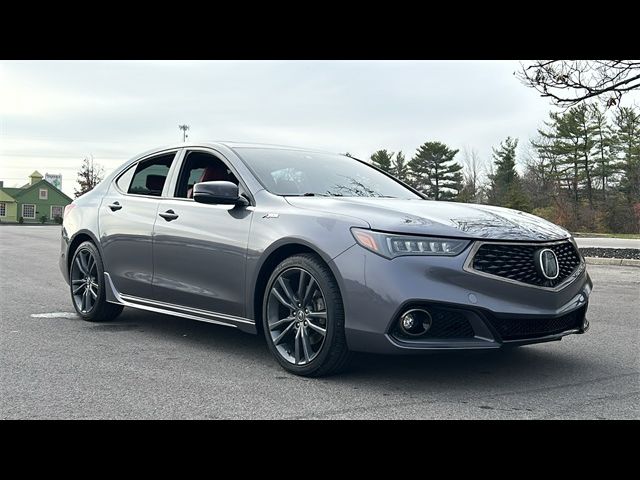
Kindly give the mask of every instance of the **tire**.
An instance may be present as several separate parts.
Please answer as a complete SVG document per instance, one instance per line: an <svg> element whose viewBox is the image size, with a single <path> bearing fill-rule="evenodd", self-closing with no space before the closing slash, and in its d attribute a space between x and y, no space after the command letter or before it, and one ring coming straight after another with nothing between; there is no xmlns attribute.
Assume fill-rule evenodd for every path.
<svg viewBox="0 0 640 480"><path fill-rule="evenodd" d="M77 313L83 320L93 322L105 322L115 319L122 311L124 306L107 302L104 280L104 269L100 254L95 245L89 241L84 241L75 251L70 265L69 278L70 291L72 303ZM85 280L88 276L90 281Z"/></svg>
<svg viewBox="0 0 640 480"><path fill-rule="evenodd" d="M342 298L338 285L329 268L316 254L298 254L282 261L275 269L268 280L263 299L262 314L262 325L269 350L284 369L293 374L309 377L325 376L338 373L346 368L351 357L347 345L344 328L345 319Z"/></svg>

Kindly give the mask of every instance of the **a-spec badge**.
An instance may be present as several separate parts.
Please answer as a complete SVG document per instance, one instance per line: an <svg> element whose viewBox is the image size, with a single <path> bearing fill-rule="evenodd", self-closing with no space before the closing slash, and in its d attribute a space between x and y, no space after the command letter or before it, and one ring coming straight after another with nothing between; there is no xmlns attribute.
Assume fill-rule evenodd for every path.
<svg viewBox="0 0 640 480"><path fill-rule="evenodd" d="M279 216L279 214L277 213L268 213L264 215L263 218L278 218Z"/></svg>

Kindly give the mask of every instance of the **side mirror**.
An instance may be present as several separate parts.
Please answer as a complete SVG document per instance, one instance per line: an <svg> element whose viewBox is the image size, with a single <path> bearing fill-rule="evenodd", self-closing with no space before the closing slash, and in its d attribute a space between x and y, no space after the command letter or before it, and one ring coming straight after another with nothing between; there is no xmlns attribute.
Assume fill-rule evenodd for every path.
<svg viewBox="0 0 640 480"><path fill-rule="evenodd" d="M249 205L247 199L240 195L238 185L232 182L226 181L209 181L195 184L193 188L193 200L200 203L211 204L240 205Z"/></svg>

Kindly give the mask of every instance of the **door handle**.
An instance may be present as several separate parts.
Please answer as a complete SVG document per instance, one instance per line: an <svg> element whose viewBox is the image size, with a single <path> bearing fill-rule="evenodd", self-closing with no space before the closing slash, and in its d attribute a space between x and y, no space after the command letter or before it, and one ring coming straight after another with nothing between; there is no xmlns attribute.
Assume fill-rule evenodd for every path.
<svg viewBox="0 0 640 480"><path fill-rule="evenodd" d="M175 212L174 211L170 209L163 213L159 213L159 215L167 221L171 221L178 218L179 215L175 214Z"/></svg>
<svg viewBox="0 0 640 480"><path fill-rule="evenodd" d="M116 202L113 203L107 206L113 211L116 211L122 209L122 205L118 204L120 203L116 201Z"/></svg>

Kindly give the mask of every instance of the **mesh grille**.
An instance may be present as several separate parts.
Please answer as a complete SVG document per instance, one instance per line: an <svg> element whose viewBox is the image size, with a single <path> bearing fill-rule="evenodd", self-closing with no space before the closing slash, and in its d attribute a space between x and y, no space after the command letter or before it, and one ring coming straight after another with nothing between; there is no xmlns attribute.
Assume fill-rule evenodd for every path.
<svg viewBox="0 0 640 480"><path fill-rule="evenodd" d="M478 271L537 286L554 287L560 284L576 270L581 263L580 256L571 242L566 242L547 246L508 244L482 244L473 258L473 268ZM536 268L536 252L543 248L547 248L553 250L558 260L559 274L555 280L547 280Z"/></svg>
<svg viewBox="0 0 640 480"><path fill-rule="evenodd" d="M425 308L430 312L432 319L432 324L429 330L423 335L418 337L405 335L399 328L397 322L393 332L394 337L405 340L455 338L474 338L474 331L464 313L458 310L429 306Z"/></svg>
<svg viewBox="0 0 640 480"><path fill-rule="evenodd" d="M487 319L499 334L503 340L514 340L551 335L581 327L584 318L586 307L583 307L575 311L560 317L524 318L498 318L491 315L487 315Z"/></svg>

